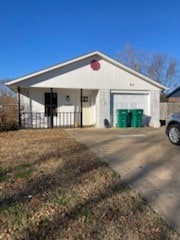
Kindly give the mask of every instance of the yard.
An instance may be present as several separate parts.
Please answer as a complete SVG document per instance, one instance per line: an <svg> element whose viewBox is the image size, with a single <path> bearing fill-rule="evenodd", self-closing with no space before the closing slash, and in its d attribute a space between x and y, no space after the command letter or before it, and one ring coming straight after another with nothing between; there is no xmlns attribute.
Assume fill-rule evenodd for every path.
<svg viewBox="0 0 180 240"><path fill-rule="evenodd" d="M122 239L126 240L153 239L179 239L179 237L146 203L135 191L122 182L121 178L83 145L77 141L64 130L56 129L51 130L25 130L10 132L0 133L0 239L7 240L42 240L92 239L109 240Z"/></svg>

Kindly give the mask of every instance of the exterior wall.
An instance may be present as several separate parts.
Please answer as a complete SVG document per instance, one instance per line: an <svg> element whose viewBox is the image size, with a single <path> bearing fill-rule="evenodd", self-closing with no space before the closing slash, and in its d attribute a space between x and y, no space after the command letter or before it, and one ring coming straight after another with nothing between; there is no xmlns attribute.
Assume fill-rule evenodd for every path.
<svg viewBox="0 0 180 240"><path fill-rule="evenodd" d="M98 92L96 99L96 126L99 127L104 127L104 121L106 118L111 125L110 112L110 90L108 89L100 89Z"/></svg>
<svg viewBox="0 0 180 240"><path fill-rule="evenodd" d="M111 126L113 126L112 109L110 98L111 92L109 89L101 89L99 90L83 90L83 95L91 93L92 98L91 102L92 112L92 125L95 125L97 127L104 127L104 119L107 119ZM50 92L50 89L30 88L32 89L21 89L21 109L22 113L25 112L29 112L40 113L44 114L44 92ZM80 112L80 90L64 89L54 89L53 91L58 93L58 112ZM159 113L159 105L160 91L156 90L151 90L148 104L149 108L146 112L147 125L154 127L159 127L160 125L159 118L160 120ZM66 99L66 95L70 95L70 99L67 103Z"/></svg>
<svg viewBox="0 0 180 240"><path fill-rule="evenodd" d="M21 88L20 91L20 101L21 111L23 111L30 112L31 110L30 105L29 90L28 88Z"/></svg>
<svg viewBox="0 0 180 240"><path fill-rule="evenodd" d="M60 112L70 112L79 111L79 104L78 100L80 95L78 90L73 90L67 89L69 90L63 89L53 89L53 92L56 92L58 95L58 106L57 111ZM32 112L44 112L44 93L46 92L50 92L50 89L44 88L43 89L37 88L31 88L29 91L29 98L30 108ZM66 101L66 96L67 94L70 98L70 100L68 101Z"/></svg>
<svg viewBox="0 0 180 240"><path fill-rule="evenodd" d="M29 89L21 89L21 93L20 98L21 106L22 124L25 127L46 127L50 126L50 117L45 117L44 93L51 91L47 88L31 88ZM78 126L80 123L80 89L53 89L53 92L57 92L57 116L54 116L54 126L67 126L71 125ZM96 125L96 100L97 90L83 90L83 95L91 95L90 101L91 125ZM67 100L67 95L69 96L69 100Z"/></svg>
<svg viewBox="0 0 180 240"><path fill-rule="evenodd" d="M98 57L93 56L81 61L71 64L63 67L31 78L25 81L21 82L21 86L28 87L48 88L52 87L54 88L89 89L112 89L116 90L117 89L130 90L134 91L135 90L156 90L159 88L154 85L137 76L136 76L129 72L107 61ZM93 59L99 59L101 65L100 70L95 71L91 68L90 64Z"/></svg>
<svg viewBox="0 0 180 240"><path fill-rule="evenodd" d="M160 127L160 105L159 107L160 99L160 91L156 90L152 90L150 94L150 121L149 125L152 127Z"/></svg>
<svg viewBox="0 0 180 240"><path fill-rule="evenodd" d="M180 101L180 97L169 97L168 100L168 102L173 103L179 103Z"/></svg>
<svg viewBox="0 0 180 240"><path fill-rule="evenodd" d="M91 106L93 118L92 123L98 127L104 127L104 119L107 119L112 126L112 120L110 94L111 91L122 91L131 93L142 92L146 91L146 92L150 93L148 99L148 108L146 112L150 121L150 126L159 127L159 88L153 84L146 81L144 79L129 72L116 65L109 62L103 59L97 55L98 56L92 56L82 60L66 65L61 68L50 71L21 82L21 100L22 110L26 112L39 112L44 113L44 92L50 92L50 88L53 88L53 91L58 93L58 112L80 112L80 89L83 89L83 94L90 93L92 94ZM100 69L96 71L91 68L90 64L93 59L99 60L101 66ZM66 101L66 95L70 96L70 101Z"/></svg>

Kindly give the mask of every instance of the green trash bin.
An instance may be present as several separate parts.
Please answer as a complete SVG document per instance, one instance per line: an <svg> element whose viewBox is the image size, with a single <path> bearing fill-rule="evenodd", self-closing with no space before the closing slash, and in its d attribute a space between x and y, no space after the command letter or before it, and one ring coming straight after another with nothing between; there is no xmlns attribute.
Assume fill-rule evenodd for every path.
<svg viewBox="0 0 180 240"><path fill-rule="evenodd" d="M126 109L117 109L116 111L116 115L117 121L116 126L120 128L126 128L128 125L128 110Z"/></svg>
<svg viewBox="0 0 180 240"><path fill-rule="evenodd" d="M129 111L131 115L131 127L136 127L134 128L141 127L142 127L142 121L143 113L143 109L132 109Z"/></svg>

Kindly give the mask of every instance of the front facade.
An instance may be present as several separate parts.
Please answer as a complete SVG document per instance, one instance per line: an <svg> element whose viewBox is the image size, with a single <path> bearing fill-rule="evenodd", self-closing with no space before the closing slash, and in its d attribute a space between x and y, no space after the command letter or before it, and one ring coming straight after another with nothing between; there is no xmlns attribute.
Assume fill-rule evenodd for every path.
<svg viewBox="0 0 180 240"><path fill-rule="evenodd" d="M26 76L12 81L7 84L11 89L18 92L19 113L19 120L22 127L30 127L34 128L49 127L68 127L89 126L104 127L105 119L110 126L116 126L117 121L116 114L116 109L143 109L143 126L159 127L159 107L160 91L167 89L166 87L129 68L99 52L94 52L89 54Z"/></svg>

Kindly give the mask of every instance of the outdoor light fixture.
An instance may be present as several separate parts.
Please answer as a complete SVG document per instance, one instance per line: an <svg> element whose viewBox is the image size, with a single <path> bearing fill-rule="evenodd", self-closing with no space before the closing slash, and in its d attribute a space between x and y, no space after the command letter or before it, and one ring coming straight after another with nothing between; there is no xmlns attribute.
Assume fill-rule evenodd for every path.
<svg viewBox="0 0 180 240"><path fill-rule="evenodd" d="M70 96L68 95L66 95L66 99L65 97L66 101L70 101Z"/></svg>

